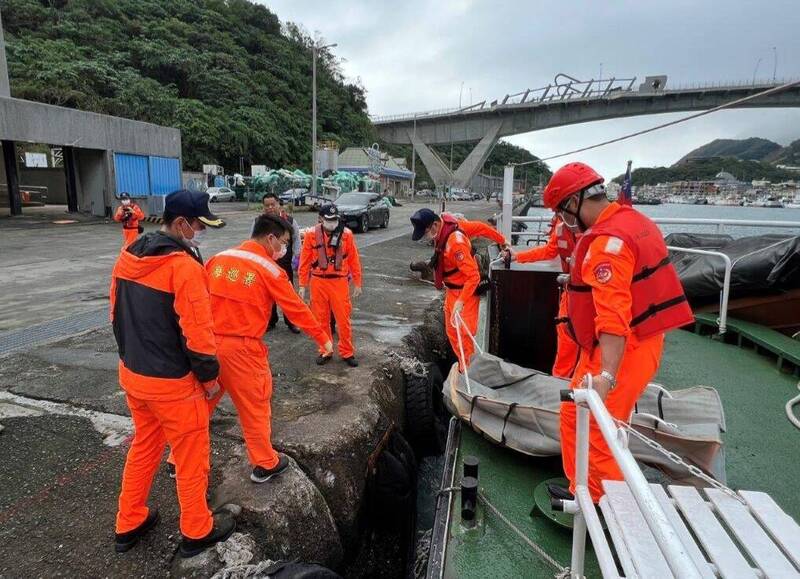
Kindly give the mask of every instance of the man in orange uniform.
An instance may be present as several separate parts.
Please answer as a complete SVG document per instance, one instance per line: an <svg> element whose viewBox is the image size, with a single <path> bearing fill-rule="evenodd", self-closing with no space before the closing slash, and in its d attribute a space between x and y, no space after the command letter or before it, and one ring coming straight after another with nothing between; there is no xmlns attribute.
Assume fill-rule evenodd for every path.
<svg viewBox="0 0 800 579"><path fill-rule="evenodd" d="M520 263L530 263L539 261L550 260L558 256L560 259L563 273L568 273L570 257L574 249L575 241L575 236L559 217L555 217L547 244L520 252L509 249L511 260ZM572 376L578 361L579 349L576 343L569 336L566 326L568 307L567 292L561 289L559 303L558 322L556 327L557 337L557 350L552 372L553 376L570 379Z"/></svg>
<svg viewBox="0 0 800 579"><path fill-rule="evenodd" d="M208 195L183 190L172 193L165 198L164 224L160 231L146 234L123 250L113 270L110 294L111 318L119 352L119 381L124 390L134 426L134 434L124 468L116 525L115 549L118 553L128 551L159 521L158 511L147 506L150 487L167 443L171 446L176 466L177 493L180 506L181 556L190 557L231 535L236 523L228 514L211 514L206 501L210 453L207 398L216 395L219 368L212 328L211 307L205 270L195 251L207 227L221 227L225 224L208 210Z"/></svg>
<svg viewBox="0 0 800 579"><path fill-rule="evenodd" d="M433 261L435 286L439 289L446 287L444 306L444 317L445 329L452 348L459 362L459 369L462 373L468 365L474 351L474 344L466 332L474 336L477 330L479 310L479 297L474 293L480 282L480 271L472 253L472 247L468 237L460 228L460 222L449 214L443 213L440 217L426 207L414 213L410 218L414 228L411 240L418 241L424 238L434 242L435 251ZM466 330L458 320L458 316L462 320Z"/></svg>
<svg viewBox="0 0 800 579"><path fill-rule="evenodd" d="M288 457L274 450L270 442L272 380L267 348L262 341L275 303L301 329L311 336L327 356L332 355L332 345L328 335L294 290L287 274L277 262L286 253L291 237L291 226L280 217L264 214L256 218L251 237L237 247L217 254L207 264L217 352L220 365L219 383L222 389L230 394L238 413L250 462L253 466L251 480L256 483L265 482L288 467Z"/></svg>
<svg viewBox="0 0 800 579"><path fill-rule="evenodd" d="M459 229L471 240L481 237L491 240L500 245L501 249L507 249L508 243L503 234L490 225L480 221L474 221L463 219L457 219Z"/></svg>
<svg viewBox="0 0 800 579"><path fill-rule="evenodd" d="M568 331L580 348L579 362L571 382L571 388L586 387L585 376L591 374L593 387L604 401L609 413L618 420L628 420L637 400L658 370L665 332L693 322L693 317L677 275L670 261L661 232L652 221L631 207L611 202L607 199L602 177L584 163L569 163L556 172L544 190L544 204L558 213L566 227L579 234L570 265L570 279L568 285ZM593 420L590 427L589 490L595 502L603 495L601 480L622 480L622 475L600 431ZM574 403L564 403L561 407L561 443L564 470L570 482L570 491L551 484L549 491L556 498L571 499L575 483L575 443L576 411Z"/></svg>
<svg viewBox="0 0 800 579"><path fill-rule="evenodd" d="M311 310L328 335L330 332L330 317L332 312L336 322L338 338L338 352L342 359L351 367L359 366L355 356L350 319L352 308L349 289L351 279L353 284L352 298L358 298L362 292L362 274L360 260L353 233L340 220L337 206L330 204L322 207L320 211L321 222L305 235L301 252L299 268L300 297L305 298L306 287L311 283ZM316 364L325 365L333 356L321 348Z"/></svg>
<svg viewBox="0 0 800 579"><path fill-rule="evenodd" d="M132 201L128 193L124 192L120 194L120 205L117 209L114 215L114 220L123 224L123 248L135 241L138 236L140 227L139 222L145 217L143 212L139 206Z"/></svg>

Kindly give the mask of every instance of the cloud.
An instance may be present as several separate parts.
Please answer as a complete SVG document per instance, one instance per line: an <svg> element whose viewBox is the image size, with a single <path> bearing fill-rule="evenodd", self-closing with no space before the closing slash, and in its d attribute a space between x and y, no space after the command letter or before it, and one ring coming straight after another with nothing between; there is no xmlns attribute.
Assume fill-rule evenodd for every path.
<svg viewBox="0 0 800 579"><path fill-rule="evenodd" d="M296 21L312 32L318 30L327 41L339 43L334 53L345 59L343 68L347 77L360 77L368 93L371 114L393 114L445 108L491 99L548 84L560 71L584 79L610 76L642 78L649 74L668 74L668 84L751 80L755 72L761 79L771 79L777 54L777 77L800 77L800 35L796 34L797 0L672 0L668 2L568 0L541 0L536 2L505 0L388 1L344 0L333 3L278 0L264 2L284 21ZM596 164L599 170L611 176L620 173L629 157L638 166L670 164L695 147L716 138L767 137L783 144L800 137L800 109L758 109L720 113L667 130L580 155L580 159ZM657 124L668 115L613 120L553 129L508 138L541 156L560 153Z"/></svg>

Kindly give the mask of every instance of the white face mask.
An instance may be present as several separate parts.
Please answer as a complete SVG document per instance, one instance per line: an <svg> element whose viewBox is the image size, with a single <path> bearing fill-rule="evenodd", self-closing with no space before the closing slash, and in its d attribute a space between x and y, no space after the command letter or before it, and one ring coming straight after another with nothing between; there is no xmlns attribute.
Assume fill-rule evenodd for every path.
<svg viewBox="0 0 800 579"><path fill-rule="evenodd" d="M279 241L279 248L277 251L273 249L273 256L272 256L274 260L278 260L285 256L287 252L287 244Z"/></svg>
<svg viewBox="0 0 800 579"><path fill-rule="evenodd" d="M335 230L338 226L339 225L338 221L334 220L323 220L323 227L326 231L331 232Z"/></svg>
<svg viewBox="0 0 800 579"><path fill-rule="evenodd" d="M190 247L199 248L201 247L205 240L206 230L194 230L194 235L192 239L185 239L186 244L190 246Z"/></svg>
<svg viewBox="0 0 800 579"><path fill-rule="evenodd" d="M129 206L131 203L131 201L127 199L125 199L121 201L122 206Z"/></svg>

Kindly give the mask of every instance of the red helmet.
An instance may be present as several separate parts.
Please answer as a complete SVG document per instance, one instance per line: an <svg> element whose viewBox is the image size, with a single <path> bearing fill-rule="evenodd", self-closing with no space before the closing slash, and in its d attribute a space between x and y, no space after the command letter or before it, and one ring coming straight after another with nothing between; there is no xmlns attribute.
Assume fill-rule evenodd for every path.
<svg viewBox="0 0 800 579"><path fill-rule="evenodd" d="M585 163L575 162L565 165L556 171L546 186L543 193L543 201L545 206L555 211L563 201L572 195L594 185L602 183L605 179Z"/></svg>

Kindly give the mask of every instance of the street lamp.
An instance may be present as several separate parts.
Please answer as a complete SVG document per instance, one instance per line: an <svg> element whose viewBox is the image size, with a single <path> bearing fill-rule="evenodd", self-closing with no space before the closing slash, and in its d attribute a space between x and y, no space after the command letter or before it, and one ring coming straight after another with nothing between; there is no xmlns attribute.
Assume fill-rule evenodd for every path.
<svg viewBox="0 0 800 579"><path fill-rule="evenodd" d="M317 162L316 158L317 148L317 105L316 70L317 58L320 51L325 49L337 47L336 43L320 46L316 41L312 47L312 159L312 183L311 192L314 197L317 193Z"/></svg>
<svg viewBox="0 0 800 579"><path fill-rule="evenodd" d="M773 79L773 83L777 82L776 81L777 63L777 49L774 45L772 48L774 55Z"/></svg>

